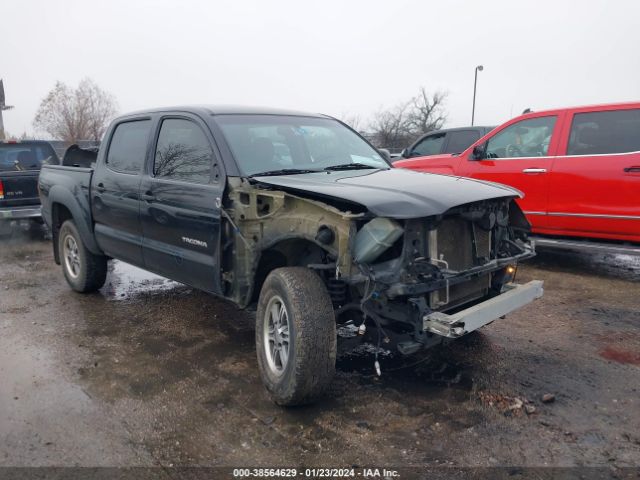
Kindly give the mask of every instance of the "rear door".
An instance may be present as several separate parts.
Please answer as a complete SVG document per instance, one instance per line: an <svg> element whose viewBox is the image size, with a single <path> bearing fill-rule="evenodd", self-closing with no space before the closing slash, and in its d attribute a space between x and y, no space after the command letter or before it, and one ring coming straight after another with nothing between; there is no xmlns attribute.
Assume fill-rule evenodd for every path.
<svg viewBox="0 0 640 480"><path fill-rule="evenodd" d="M559 155L555 161L550 180L548 227L551 233L636 241L640 242L640 105L633 107L611 109L597 108L572 112L568 115L566 139L560 147Z"/></svg>
<svg viewBox="0 0 640 480"><path fill-rule="evenodd" d="M551 169L558 141L561 123L558 115L549 115L531 116L507 124L484 142L485 153L481 159L474 159L472 152L465 152L465 157L459 165L459 173L464 176L506 184L523 192L525 196L518 202L534 228L546 226L546 218L548 194L548 175Z"/></svg>
<svg viewBox="0 0 640 480"><path fill-rule="evenodd" d="M220 234L220 201L224 187L220 167L211 134L207 126L197 117L190 115L172 115L162 117L158 126L152 164L144 176L141 188L141 215L144 238L144 256L145 268L203 290L216 293L220 292L218 253Z"/></svg>
<svg viewBox="0 0 640 480"><path fill-rule="evenodd" d="M142 231L140 221L140 208L139 193L141 176L149 145L151 124L151 118L141 118L122 121L113 129L103 161L99 161L93 176L91 186L91 199L92 215L95 222L95 237L101 249L108 255L138 266L143 266L142 249Z"/></svg>

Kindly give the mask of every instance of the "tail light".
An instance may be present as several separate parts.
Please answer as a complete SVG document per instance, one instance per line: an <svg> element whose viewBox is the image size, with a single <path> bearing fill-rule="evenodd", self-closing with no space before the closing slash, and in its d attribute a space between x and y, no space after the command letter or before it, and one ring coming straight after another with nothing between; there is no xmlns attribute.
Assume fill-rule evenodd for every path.
<svg viewBox="0 0 640 480"><path fill-rule="evenodd" d="M0 180L0 200L3 199L4 199L4 186L2 180Z"/></svg>

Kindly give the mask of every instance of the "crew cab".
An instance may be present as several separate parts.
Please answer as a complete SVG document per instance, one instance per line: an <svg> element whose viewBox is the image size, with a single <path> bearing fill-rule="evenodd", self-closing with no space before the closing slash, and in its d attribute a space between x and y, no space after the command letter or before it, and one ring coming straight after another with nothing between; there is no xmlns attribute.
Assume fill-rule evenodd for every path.
<svg viewBox="0 0 640 480"><path fill-rule="evenodd" d="M441 173L497 182L511 186L523 192L525 196L517 200L532 225L533 233L541 235L620 241L633 244L640 243L640 103L625 103L551 110L525 114L510 120L476 142L459 155L417 158L396 162L395 166L423 172Z"/></svg>
<svg viewBox="0 0 640 480"><path fill-rule="evenodd" d="M27 220L38 223L42 223L41 216L40 201L37 191L37 183L40 169L43 164L58 164L59 160L52 146L47 141L0 141L0 230L4 233L10 231L10 222L14 221Z"/></svg>
<svg viewBox="0 0 640 480"><path fill-rule="evenodd" d="M529 224L514 200L520 194L507 186L392 168L380 153L349 127L328 116L267 109L206 106L151 110L122 116L111 124L95 157L95 167L45 166L39 178L44 218L52 230L54 256L71 288L79 292L92 292L104 286L108 259L118 259L232 301L241 308L256 306L256 347L260 376L276 403L290 406L311 401L329 384L335 369L337 324L350 323L373 341L407 355L468 333L542 296L542 281L519 285L512 282L519 261L535 255L527 238Z"/></svg>

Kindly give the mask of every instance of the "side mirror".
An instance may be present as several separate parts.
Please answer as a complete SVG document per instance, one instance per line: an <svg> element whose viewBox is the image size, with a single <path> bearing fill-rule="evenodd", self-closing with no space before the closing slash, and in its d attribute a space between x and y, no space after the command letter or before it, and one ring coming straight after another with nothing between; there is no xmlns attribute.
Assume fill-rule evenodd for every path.
<svg viewBox="0 0 640 480"><path fill-rule="evenodd" d="M389 151L389 150L383 148L379 148L378 151L386 160L390 162L391 160L391 155Z"/></svg>
<svg viewBox="0 0 640 480"><path fill-rule="evenodd" d="M485 158L486 158L486 147L485 143L480 145L476 145L473 149L471 160L481 160Z"/></svg>
<svg viewBox="0 0 640 480"><path fill-rule="evenodd" d="M406 148L401 151L400 156L405 159L410 157L410 154L408 149Z"/></svg>

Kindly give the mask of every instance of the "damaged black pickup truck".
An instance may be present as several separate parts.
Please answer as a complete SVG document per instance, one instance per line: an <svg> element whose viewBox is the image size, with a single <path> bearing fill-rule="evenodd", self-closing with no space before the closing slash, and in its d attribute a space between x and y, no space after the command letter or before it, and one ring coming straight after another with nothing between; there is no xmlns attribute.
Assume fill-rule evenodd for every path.
<svg viewBox="0 0 640 480"><path fill-rule="evenodd" d="M53 232L54 255L71 287L80 292L98 291L105 282L108 260L114 258L223 297L244 308L256 305L256 347L261 376L274 401L284 406L311 402L329 383L335 371L337 325L350 320L401 354L411 354L446 340L460 337L542 296L542 281L519 285L512 282L519 261L535 255L526 237L530 227L514 200L520 193L501 185L393 168L381 154L349 127L327 116L284 111L222 107L190 107L145 111L117 118L111 125L91 167L69 166L43 166L39 182L44 217Z"/></svg>

